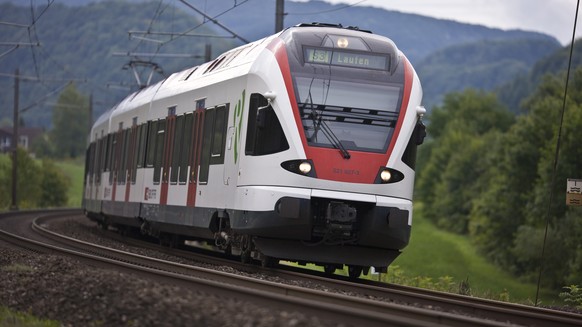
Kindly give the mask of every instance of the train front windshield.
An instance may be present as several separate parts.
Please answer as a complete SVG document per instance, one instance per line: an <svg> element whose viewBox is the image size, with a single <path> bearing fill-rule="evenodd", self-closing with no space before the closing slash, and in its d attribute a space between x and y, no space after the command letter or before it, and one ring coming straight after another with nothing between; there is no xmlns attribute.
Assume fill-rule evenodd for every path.
<svg viewBox="0 0 582 327"><path fill-rule="evenodd" d="M335 147L333 139L337 138L346 150L353 150L377 152L384 152L387 148L392 131L398 116L398 110L401 88L393 86L372 84L365 81L346 81L330 79L323 79L314 77L295 77L297 98L305 135L311 146Z"/></svg>
<svg viewBox="0 0 582 327"><path fill-rule="evenodd" d="M385 152L390 142L400 110L404 85L403 64L398 64L396 49L380 42L377 38L366 38L336 35L321 35L294 33L294 42L287 42L294 54L288 57L295 90L295 95L306 139L310 146L334 148L342 148L349 150L372 152ZM356 45L351 47L339 48L335 45L342 42Z"/></svg>

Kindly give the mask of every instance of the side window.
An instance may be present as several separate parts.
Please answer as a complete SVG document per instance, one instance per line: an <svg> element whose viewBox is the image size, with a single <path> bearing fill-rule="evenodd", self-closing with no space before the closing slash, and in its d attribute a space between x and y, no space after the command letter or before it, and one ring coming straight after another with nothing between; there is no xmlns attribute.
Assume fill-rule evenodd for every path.
<svg viewBox="0 0 582 327"><path fill-rule="evenodd" d="M129 153L129 143L130 129L127 129L120 133L121 139L120 149L121 151L119 161L120 159L120 163L118 169L118 175L117 184L125 184L126 180L127 168L127 164Z"/></svg>
<svg viewBox="0 0 582 327"><path fill-rule="evenodd" d="M167 120L163 119L158 121L156 134L154 139L155 147L153 151L154 153L154 165L153 183L159 183L160 181L161 171L163 159L164 149L165 131L166 121Z"/></svg>
<svg viewBox="0 0 582 327"><path fill-rule="evenodd" d="M250 98L247 134L245 149L245 155L258 156L272 154L290 149L278 118L273 109L268 103L267 99L260 94L253 93Z"/></svg>
<svg viewBox="0 0 582 327"><path fill-rule="evenodd" d="M426 135L426 129L423 123L420 120L416 125L403 155L402 157L402 161L411 168L415 170L416 166L416 162L417 146L422 144Z"/></svg>
<svg viewBox="0 0 582 327"><path fill-rule="evenodd" d="M88 184L92 184L94 179L95 157L96 142L95 141L90 143L89 147L87 148L86 155L85 168L89 177L89 179ZM84 184L86 184L87 182L86 180Z"/></svg>
<svg viewBox="0 0 582 327"><path fill-rule="evenodd" d="M101 169L101 164L102 158L101 160L102 152L102 147L103 141L102 143L102 138L97 141L97 143L94 161L95 161L94 172L95 178L94 182L97 183L101 182L100 181Z"/></svg>
<svg viewBox="0 0 582 327"><path fill-rule="evenodd" d="M138 168L142 168L146 165L144 165L146 149L147 142L148 124L144 123L145 124L141 124L138 128L138 147L136 161L136 167Z"/></svg>
<svg viewBox="0 0 582 327"><path fill-rule="evenodd" d="M180 153L179 166L179 183L186 183L188 175L188 160L190 156L190 151L193 151L194 145L192 141L193 113L187 113L184 118L184 123L182 139L182 145L183 149Z"/></svg>
<svg viewBox="0 0 582 327"><path fill-rule="evenodd" d="M199 182L203 184L208 182L209 165L224 164L224 150L226 142L226 138L228 119L228 104L211 109L207 109L205 115L204 119L202 152L200 165Z"/></svg>
<svg viewBox="0 0 582 327"><path fill-rule="evenodd" d="M208 181L209 168L210 160L210 150L212 143L213 128L215 116L215 109L208 109L205 113L203 132L202 151L200 163L199 180L198 178L200 184L206 184Z"/></svg>
<svg viewBox="0 0 582 327"><path fill-rule="evenodd" d="M113 177L116 170L117 157L117 153L118 133L113 133L115 134L110 134L110 140L109 145L110 152L109 161L108 165L110 173L109 178L109 184L112 185L113 181Z"/></svg>
<svg viewBox="0 0 582 327"><path fill-rule="evenodd" d="M185 115L181 115L176 118L174 135L173 136L173 151L171 161L171 169L170 182L175 184L178 180L178 178L180 167L180 156L184 149L183 148L184 121Z"/></svg>
<svg viewBox="0 0 582 327"><path fill-rule="evenodd" d="M137 126L135 138L135 149L133 153L134 154L132 164L131 184L136 184L137 168L143 167L143 153L145 149L145 139L142 135L145 129L146 124L142 124Z"/></svg>
<svg viewBox="0 0 582 327"><path fill-rule="evenodd" d="M220 106L215 109L215 117L213 127L212 139L211 156L210 164L224 164L224 153L226 138L227 128L228 106Z"/></svg>
<svg viewBox="0 0 582 327"><path fill-rule="evenodd" d="M100 140L101 146L100 145L101 151L101 152L99 160L99 167L97 181L98 184L101 184L101 174L106 171L106 166L107 160L106 162L107 150L107 142L108 138L106 136L102 136Z"/></svg>
<svg viewBox="0 0 582 327"><path fill-rule="evenodd" d="M146 167L153 167L154 163L155 154L154 149L155 151L155 142L157 133L157 129L158 121L153 121L149 123L149 131L147 139L146 158Z"/></svg>

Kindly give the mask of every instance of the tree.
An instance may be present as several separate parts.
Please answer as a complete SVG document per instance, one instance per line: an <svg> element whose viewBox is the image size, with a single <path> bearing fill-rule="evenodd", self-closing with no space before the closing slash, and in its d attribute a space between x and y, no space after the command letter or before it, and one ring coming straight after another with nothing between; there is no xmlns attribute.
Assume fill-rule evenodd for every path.
<svg viewBox="0 0 582 327"><path fill-rule="evenodd" d="M467 90L461 93L451 93L446 96L442 107L435 108L429 118L430 123L428 129L430 139L425 147L421 147L421 157L427 159L419 172L419 178L417 186L418 197L425 205L425 216L434 221L440 226L462 234L467 233L468 229L468 218L473 200L479 190L475 188L476 182L488 168L490 152L499 138L495 135L508 129L514 120L513 115L498 103L494 95L473 90Z"/></svg>
<svg viewBox="0 0 582 327"><path fill-rule="evenodd" d="M86 145L89 107L88 97L81 95L77 90L74 84L69 84L61 94L53 111L53 129L51 133L51 139L54 145L56 157L65 158L74 158L84 154Z"/></svg>
<svg viewBox="0 0 582 327"><path fill-rule="evenodd" d="M17 206L22 209L33 208L37 206L37 200L40 196L41 192L39 182L41 178L41 171L33 159L22 148L18 148L17 153L18 168L17 185ZM1 193L7 195L0 197L0 203L3 208L7 208L11 205L12 183L12 162L11 155L4 155L0 163L0 181L2 181L2 186L0 186Z"/></svg>
<svg viewBox="0 0 582 327"><path fill-rule="evenodd" d="M67 193L70 182L66 176L50 161L45 160L41 165L29 156L25 150L18 148L18 174L17 197L17 206L22 209L27 209L43 207L58 207L66 205L67 201ZM0 194L5 195L0 197L0 209L6 209L11 205L12 183L12 161L10 155L0 155Z"/></svg>
<svg viewBox="0 0 582 327"><path fill-rule="evenodd" d="M38 203L39 207L45 208L52 207L62 207L66 205L68 200L67 191L70 185L70 179L58 169L52 161L48 160L43 160L42 165L42 178L40 183L42 192Z"/></svg>
<svg viewBox="0 0 582 327"><path fill-rule="evenodd" d="M558 159L554 178L554 167L561 109L562 111L563 92L547 92L564 86L558 78L547 78L537 94L536 101L529 103L532 109L530 116L537 121L549 120L545 144L540 145L537 173L533 191L524 212L527 225L521 227L518 231L512 251L519 264L519 271L526 275L536 271L540 263L540 253L542 246L545 227L549 223L544 266L551 267L544 272L544 283L556 288L574 282L581 276L582 256L582 209L565 206L565 187L567 178L582 178L582 101L582 67L573 74L566 102ZM526 252L524 248L533 246L538 253ZM550 194L553 200L550 204Z"/></svg>
<svg viewBox="0 0 582 327"><path fill-rule="evenodd" d="M556 173L556 183L552 185L554 164L564 88L563 79L558 76L546 76L536 91L524 104L527 113L519 117L516 122L503 137L503 142L494 155L489 175L491 180L474 204L470 214L470 234L473 241L483 253L517 275L532 280L536 278L540 267L541 251L544 240L546 221L549 217L549 222L544 263L545 268L543 284L556 288L579 281L582 274L582 212L579 208L568 208L565 204L565 178L582 178L582 149L580 143L582 133L582 68L576 71L572 81L563 122L562 139ZM550 192L554 193L553 200L549 208Z"/></svg>

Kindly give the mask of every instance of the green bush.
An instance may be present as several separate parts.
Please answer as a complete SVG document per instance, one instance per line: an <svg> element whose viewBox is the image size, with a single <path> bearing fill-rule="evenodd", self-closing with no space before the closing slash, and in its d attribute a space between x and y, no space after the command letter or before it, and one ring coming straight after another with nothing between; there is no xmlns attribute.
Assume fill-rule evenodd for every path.
<svg viewBox="0 0 582 327"><path fill-rule="evenodd" d="M566 291L559 294L560 298L561 298L567 303L579 309L582 309L582 287L581 287L577 285L569 285L571 286L567 286L563 287Z"/></svg>
<svg viewBox="0 0 582 327"><path fill-rule="evenodd" d="M62 173L55 165L52 161L46 160L39 162L30 157L26 151L19 149L17 160L18 173L17 180L17 206L21 209L56 207L66 206L68 200L67 193L70 183L69 178ZM8 209L12 202L12 159L10 155L0 155L0 194L5 195L0 197L0 209Z"/></svg>

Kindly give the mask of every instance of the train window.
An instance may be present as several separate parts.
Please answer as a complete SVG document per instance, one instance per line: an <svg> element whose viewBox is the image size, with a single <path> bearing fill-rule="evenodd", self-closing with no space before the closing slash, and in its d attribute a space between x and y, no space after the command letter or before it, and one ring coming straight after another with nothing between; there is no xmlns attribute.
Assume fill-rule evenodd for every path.
<svg viewBox="0 0 582 327"><path fill-rule="evenodd" d="M143 123L142 125L138 125L135 129L134 134L135 132L134 139L134 149L132 158L131 171L131 183L134 184L136 183L136 174L138 166L141 167L139 161L141 146L141 134L143 127Z"/></svg>
<svg viewBox="0 0 582 327"><path fill-rule="evenodd" d="M425 126L422 121L418 121L411 136L401 160L407 165L414 170L416 166L416 162L417 146L422 144L426 135L426 130Z"/></svg>
<svg viewBox="0 0 582 327"><path fill-rule="evenodd" d="M188 159L190 155L190 151L192 151L193 145L192 141L193 113L189 113L184 116L184 123L183 132L181 137L182 147L184 150L180 151L179 166L179 183L183 184L187 182L188 172Z"/></svg>
<svg viewBox="0 0 582 327"><path fill-rule="evenodd" d="M181 115L176 118L174 135L173 136L173 151L171 161L171 169L170 182L175 184L178 180L179 171L180 163L180 153L183 152L182 149L183 136L184 128L183 129L185 115Z"/></svg>
<svg viewBox="0 0 582 327"><path fill-rule="evenodd" d="M196 109L204 109L205 107L205 102L206 98L204 98L196 100Z"/></svg>
<svg viewBox="0 0 582 327"><path fill-rule="evenodd" d="M228 120L228 105L224 105L215 108L206 110L204 121L202 152L200 164L199 181L202 185L208 181L209 165L224 164L224 152Z"/></svg>
<svg viewBox="0 0 582 327"><path fill-rule="evenodd" d="M106 138L105 145L105 149L104 164L104 172L106 172L110 171L111 163L111 155L112 139L112 135L108 134Z"/></svg>
<svg viewBox="0 0 582 327"><path fill-rule="evenodd" d="M154 149L155 151L155 142L156 138L158 121L152 121L148 123L149 127L149 131L147 140L146 157L146 167L153 167L154 163L155 154Z"/></svg>
<svg viewBox="0 0 582 327"><path fill-rule="evenodd" d="M127 182L129 177L130 178L133 174L133 161L135 149L135 134L137 130L137 128L136 127L132 127L128 129L127 133L127 137L126 142L127 140L126 155L126 161L125 165L126 169L126 176L124 180L125 181Z"/></svg>
<svg viewBox="0 0 582 327"><path fill-rule="evenodd" d="M100 159L99 166L98 175L98 179L97 183L101 185L101 174L106 170L107 142L107 137L102 137L99 142L101 143L101 151L99 161Z"/></svg>
<svg viewBox="0 0 582 327"><path fill-rule="evenodd" d="M85 183L93 184L94 163L95 149L96 145L95 142L91 142L89 146L86 151L86 156L85 167L86 171L89 176L89 180L87 181L86 179Z"/></svg>
<svg viewBox="0 0 582 327"><path fill-rule="evenodd" d="M165 129L166 125L166 121L167 120L163 119L158 121L156 135L154 143L155 143L154 156L154 166L153 183L159 183L161 174L163 158L164 151Z"/></svg>
<svg viewBox="0 0 582 327"><path fill-rule="evenodd" d="M108 167L110 172L109 177L109 184L111 185L113 182L113 176L115 175L117 164L117 149L118 135L119 134L115 133L114 134L110 134L110 154Z"/></svg>
<svg viewBox="0 0 582 327"><path fill-rule="evenodd" d="M215 118L213 126L212 140L211 155L210 164L224 164L224 152L226 137L227 128L228 106L220 106L215 109Z"/></svg>
<svg viewBox="0 0 582 327"><path fill-rule="evenodd" d="M127 175L127 165L130 149L129 150L130 144L130 128L121 133L122 137L119 171L117 180L118 184L125 184Z"/></svg>
<svg viewBox="0 0 582 327"><path fill-rule="evenodd" d="M136 161L136 168L140 168L144 167L145 153L147 142L147 136L148 128L147 130L148 124L146 123L139 125L138 130L138 143Z"/></svg>
<svg viewBox="0 0 582 327"><path fill-rule="evenodd" d="M94 183L98 183L99 179L100 171L100 167L101 157L100 159L101 151L101 143L102 145L101 139L98 139L95 143L95 150L93 159L94 163L93 170L94 179Z"/></svg>
<svg viewBox="0 0 582 327"><path fill-rule="evenodd" d="M203 131L202 151L200 165L200 169L198 179L200 184L206 184L208 181L209 168L210 160L210 149L212 144L213 128L215 117L215 109L208 109L205 114Z"/></svg>
<svg viewBox="0 0 582 327"><path fill-rule="evenodd" d="M260 94L253 93L250 98L246 145L245 146L245 154L253 156L267 155L287 150L289 146L279 120L272 107L268 103L267 99Z"/></svg>

